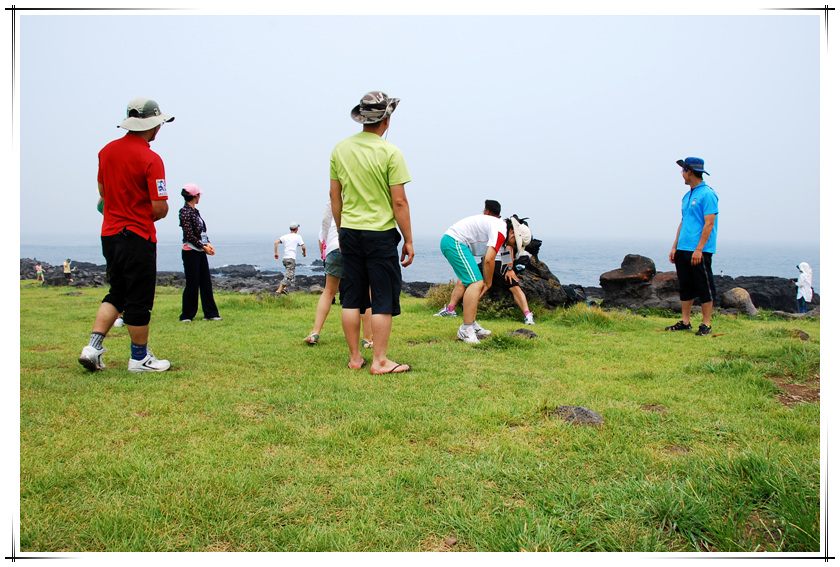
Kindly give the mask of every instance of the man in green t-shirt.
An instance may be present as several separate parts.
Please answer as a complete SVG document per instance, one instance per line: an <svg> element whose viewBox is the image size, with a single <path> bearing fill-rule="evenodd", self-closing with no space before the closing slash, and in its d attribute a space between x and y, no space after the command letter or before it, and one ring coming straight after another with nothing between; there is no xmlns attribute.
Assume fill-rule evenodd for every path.
<svg viewBox="0 0 840 567"><path fill-rule="evenodd" d="M364 95L359 104L350 111L353 120L363 125L363 131L340 142L335 146L330 159L330 197L333 214L339 233L339 241L343 264L345 289L342 293L342 324L350 352L348 367L359 370L368 362L360 355L359 334L361 315L369 306L372 310L373 346L372 374L400 373L410 370L411 366L391 361L386 357L393 316L400 313L399 296L401 288L400 263L404 268L412 263L414 255L409 206L404 187L410 178L403 156L397 147L383 138L390 124L390 118L400 99L387 97L383 92L373 91ZM402 233L402 254L398 256L397 247Z"/></svg>

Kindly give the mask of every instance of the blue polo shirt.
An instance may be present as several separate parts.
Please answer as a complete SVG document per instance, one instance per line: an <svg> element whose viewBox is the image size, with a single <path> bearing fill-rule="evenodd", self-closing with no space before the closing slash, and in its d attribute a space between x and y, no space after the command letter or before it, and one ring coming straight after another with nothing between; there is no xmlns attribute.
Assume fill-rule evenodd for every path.
<svg viewBox="0 0 840 567"><path fill-rule="evenodd" d="M702 182L684 195L682 202L682 222L677 245L677 250L694 251L699 243L702 231L705 224L705 215L716 214L713 229L704 247L703 252L716 253L716 238L718 227L718 195L704 182Z"/></svg>

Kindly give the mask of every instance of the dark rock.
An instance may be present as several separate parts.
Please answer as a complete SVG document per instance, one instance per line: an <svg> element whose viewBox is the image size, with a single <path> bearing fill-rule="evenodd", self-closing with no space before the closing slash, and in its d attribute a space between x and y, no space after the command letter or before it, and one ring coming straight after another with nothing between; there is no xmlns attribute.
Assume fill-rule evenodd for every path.
<svg viewBox="0 0 840 567"><path fill-rule="evenodd" d="M537 338L537 334L529 329L522 328L509 332L507 335L521 337L530 339Z"/></svg>
<svg viewBox="0 0 840 567"><path fill-rule="evenodd" d="M210 273L214 275L221 275L227 277L238 277L242 278L255 277L259 273L254 266L238 264L240 265L228 265L210 269Z"/></svg>
<svg viewBox="0 0 840 567"><path fill-rule="evenodd" d="M603 417L596 412L588 408L580 406L559 406L551 413L561 418L565 422L574 425L594 425L599 426L604 423Z"/></svg>
<svg viewBox="0 0 840 567"><path fill-rule="evenodd" d="M665 309L677 312L681 311L681 303L679 299L679 284L675 272L657 272L652 260L636 255L627 255L622 263L622 268L605 273L600 276L600 281L604 294L602 307L622 307L634 310L645 308L657 309ZM797 311L795 298L796 294L795 285L789 279L769 276L742 276L735 278L727 276L713 276L716 292L714 300L716 306L720 308L723 295L730 290L739 287L746 290L755 308L793 313ZM809 308L818 307L820 299L816 291Z"/></svg>
<svg viewBox="0 0 840 567"><path fill-rule="evenodd" d="M724 309L733 309L738 313L746 315L751 317L756 315L758 311L751 301L750 295L744 288L736 287L724 292L721 297L720 306Z"/></svg>
<svg viewBox="0 0 840 567"><path fill-rule="evenodd" d="M573 294L568 293L559 280L536 255L529 258L519 258L516 262L517 266L523 266L523 268L517 271L520 286L526 296L530 306L540 304L549 308L566 307L580 301L586 301L585 293L581 286L573 286ZM515 304L509 291L498 286L493 286L485 295L488 301L498 302L503 306L514 306Z"/></svg>
<svg viewBox="0 0 840 567"><path fill-rule="evenodd" d="M402 292L411 297L422 298L426 297L430 289L438 284L427 282L407 282L403 281L401 287Z"/></svg>
<svg viewBox="0 0 840 567"><path fill-rule="evenodd" d="M797 287L790 279L770 276L741 276L734 278L727 276L714 276L714 282L718 298L722 297L724 293L736 287L741 287L748 292L755 307L772 311L782 311L795 314L798 310L796 300ZM812 301L806 305L809 310L821 304L819 294L814 292Z"/></svg>
<svg viewBox="0 0 840 567"><path fill-rule="evenodd" d="M600 275L600 282L604 297L601 306L606 307L624 307L629 309L656 308L679 311L681 307L678 294L679 286L675 272L657 273L653 261L648 258L632 254L625 257L621 268Z"/></svg>
<svg viewBox="0 0 840 567"><path fill-rule="evenodd" d="M792 334L798 338L803 341L807 341L810 340L810 335L800 329L793 329Z"/></svg>

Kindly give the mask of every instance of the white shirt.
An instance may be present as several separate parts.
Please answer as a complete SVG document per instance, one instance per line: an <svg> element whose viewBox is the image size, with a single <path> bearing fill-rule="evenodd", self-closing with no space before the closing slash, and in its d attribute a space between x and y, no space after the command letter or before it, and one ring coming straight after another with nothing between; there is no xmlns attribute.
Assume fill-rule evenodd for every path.
<svg viewBox="0 0 840 567"><path fill-rule="evenodd" d="M296 253L297 247L305 245L301 236L296 233L289 233L280 238L281 242L284 246L284 252L283 259L287 258L296 259Z"/></svg>
<svg viewBox="0 0 840 567"><path fill-rule="evenodd" d="M323 216L318 238L320 242L324 243L321 251L322 261L332 251L340 247L338 238L337 227L332 214L331 203L327 201L326 209Z"/></svg>
<svg viewBox="0 0 840 567"><path fill-rule="evenodd" d="M503 246L506 240L506 223L499 218L483 214L479 214L462 219L450 227L445 233L470 248L472 255L480 257L485 256L488 246L497 251Z"/></svg>

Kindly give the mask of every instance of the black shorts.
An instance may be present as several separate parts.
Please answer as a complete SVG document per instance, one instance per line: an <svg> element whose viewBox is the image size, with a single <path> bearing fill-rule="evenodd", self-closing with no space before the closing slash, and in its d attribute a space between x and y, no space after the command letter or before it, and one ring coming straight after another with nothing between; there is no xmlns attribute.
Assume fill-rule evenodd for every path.
<svg viewBox="0 0 840 567"><path fill-rule="evenodd" d="M703 262L695 266L691 266L692 251L676 250L674 261L680 287L680 301L691 301L698 297L701 303L707 303L713 301L716 293L712 274L712 253L703 252Z"/></svg>
<svg viewBox="0 0 840 567"><path fill-rule="evenodd" d="M156 281L156 244L124 228L119 234L102 237L102 249L106 262L106 276L110 284L110 289L103 301L111 304L121 313L126 324L133 326L143 326L149 324L154 301Z"/></svg>
<svg viewBox="0 0 840 567"><path fill-rule="evenodd" d="M342 309L359 309L362 313L370 306L373 314L383 314L400 315L399 297L401 289L401 273L397 248L401 238L396 228L385 231L372 231L341 228L339 232L339 239L344 273L341 299Z"/></svg>
<svg viewBox="0 0 840 567"><path fill-rule="evenodd" d="M520 287L518 281L509 282L504 274L506 270L507 265L503 265L501 261L496 261L495 263L492 282L492 287L498 287L502 289L509 290L514 287ZM479 262L479 268L483 275L484 266L483 262Z"/></svg>

